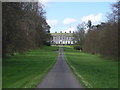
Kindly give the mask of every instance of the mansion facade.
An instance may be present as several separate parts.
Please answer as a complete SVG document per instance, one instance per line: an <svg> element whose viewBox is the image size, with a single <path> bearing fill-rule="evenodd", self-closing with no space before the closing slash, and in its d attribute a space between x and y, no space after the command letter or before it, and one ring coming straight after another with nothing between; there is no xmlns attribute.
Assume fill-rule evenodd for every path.
<svg viewBox="0 0 120 90"><path fill-rule="evenodd" d="M52 37L51 42L51 44L56 45L69 45L74 44L74 40L73 33L71 33L71 31L68 33L64 32L66 33L59 32L61 33L54 32L56 33L51 33Z"/></svg>

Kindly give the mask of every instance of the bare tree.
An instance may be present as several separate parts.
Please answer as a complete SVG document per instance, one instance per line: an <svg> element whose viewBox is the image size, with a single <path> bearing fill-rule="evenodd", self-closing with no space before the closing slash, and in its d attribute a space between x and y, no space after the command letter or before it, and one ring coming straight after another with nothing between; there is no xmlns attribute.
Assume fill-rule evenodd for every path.
<svg viewBox="0 0 120 90"><path fill-rule="evenodd" d="M85 29L84 31L85 27L85 23L81 23L83 24L79 24L77 27L77 31L74 33L73 37L74 35L74 40L78 42L75 44L79 45L83 50L84 46L85 36Z"/></svg>
<svg viewBox="0 0 120 90"><path fill-rule="evenodd" d="M3 50L3 57L7 55L15 55L13 54L17 52L19 53L23 53L31 49L37 48L47 43L44 42L47 42L49 37L48 32L50 29L50 28L46 21L45 12L42 6L42 4L38 4L37 2L3 2L2 5L3 13L2 11L3 17L2 21L3 25L2 39L3 43L2 42Z"/></svg>

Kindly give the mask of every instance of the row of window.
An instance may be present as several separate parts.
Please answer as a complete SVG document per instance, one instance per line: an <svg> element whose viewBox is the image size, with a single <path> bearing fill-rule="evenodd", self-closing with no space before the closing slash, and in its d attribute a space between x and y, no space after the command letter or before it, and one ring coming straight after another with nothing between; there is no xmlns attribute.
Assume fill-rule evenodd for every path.
<svg viewBox="0 0 120 90"><path fill-rule="evenodd" d="M71 41L55 41L57 42L53 41L52 40L52 44L73 44L75 42Z"/></svg>
<svg viewBox="0 0 120 90"><path fill-rule="evenodd" d="M65 39L70 40L74 38L72 37L53 37L53 40L60 39L60 40Z"/></svg>

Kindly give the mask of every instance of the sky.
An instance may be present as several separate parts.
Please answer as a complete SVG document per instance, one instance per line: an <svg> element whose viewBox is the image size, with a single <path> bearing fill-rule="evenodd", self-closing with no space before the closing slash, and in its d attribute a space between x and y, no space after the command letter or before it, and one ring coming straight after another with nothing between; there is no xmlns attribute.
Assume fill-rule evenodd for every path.
<svg viewBox="0 0 120 90"><path fill-rule="evenodd" d="M61 32L67 32L72 31L72 32L76 30L77 25L82 23L83 22L87 23L89 19L90 20L92 21L92 25L95 25L101 23L99 22L103 22L107 21L107 13L110 13L112 11L111 8L111 4L113 4L113 2L47 2L45 3L44 4L44 5L46 13L47 22L50 26L52 28L50 29L51 33L63 31Z"/></svg>

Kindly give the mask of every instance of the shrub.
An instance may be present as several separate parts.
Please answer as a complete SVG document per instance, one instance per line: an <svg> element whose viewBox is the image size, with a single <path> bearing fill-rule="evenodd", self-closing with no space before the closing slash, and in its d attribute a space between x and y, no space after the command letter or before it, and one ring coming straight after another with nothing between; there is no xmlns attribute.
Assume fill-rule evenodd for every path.
<svg viewBox="0 0 120 90"><path fill-rule="evenodd" d="M76 50L82 50L82 47L78 46L80 45L75 45L74 48Z"/></svg>

